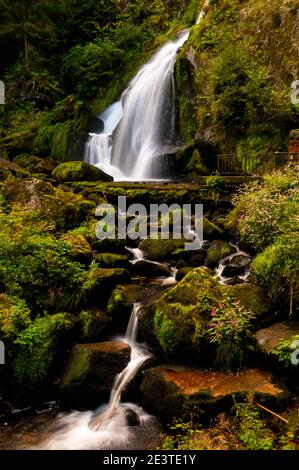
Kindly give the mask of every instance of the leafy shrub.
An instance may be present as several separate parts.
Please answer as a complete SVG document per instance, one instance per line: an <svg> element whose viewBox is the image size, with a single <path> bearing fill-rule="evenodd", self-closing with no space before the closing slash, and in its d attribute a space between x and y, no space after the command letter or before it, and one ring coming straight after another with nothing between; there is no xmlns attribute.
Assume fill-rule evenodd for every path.
<svg viewBox="0 0 299 470"><path fill-rule="evenodd" d="M239 403L236 407L236 416L238 421L237 432L238 437L245 446L247 450L271 450L275 449L274 437L271 432L265 426L262 420L259 412L253 405L246 403Z"/></svg>
<svg viewBox="0 0 299 470"><path fill-rule="evenodd" d="M209 188L216 190L221 190L224 186L224 180L220 175L216 174L214 175L206 176L205 183Z"/></svg>

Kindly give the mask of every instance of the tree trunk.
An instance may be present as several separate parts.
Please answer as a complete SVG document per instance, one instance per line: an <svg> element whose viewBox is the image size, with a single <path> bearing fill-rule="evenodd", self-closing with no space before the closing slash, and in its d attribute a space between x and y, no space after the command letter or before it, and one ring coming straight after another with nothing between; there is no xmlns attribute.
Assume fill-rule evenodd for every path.
<svg viewBox="0 0 299 470"><path fill-rule="evenodd" d="M28 69L29 66L29 61L28 44L28 36L26 32L24 32L24 46L25 60L25 64Z"/></svg>

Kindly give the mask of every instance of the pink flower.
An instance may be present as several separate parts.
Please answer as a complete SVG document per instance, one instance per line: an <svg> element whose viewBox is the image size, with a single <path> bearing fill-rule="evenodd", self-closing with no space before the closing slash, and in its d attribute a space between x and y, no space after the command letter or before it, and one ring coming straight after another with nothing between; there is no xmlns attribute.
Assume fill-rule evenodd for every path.
<svg viewBox="0 0 299 470"><path fill-rule="evenodd" d="M216 307L213 307L211 311L211 316L214 317L217 315L217 311Z"/></svg>

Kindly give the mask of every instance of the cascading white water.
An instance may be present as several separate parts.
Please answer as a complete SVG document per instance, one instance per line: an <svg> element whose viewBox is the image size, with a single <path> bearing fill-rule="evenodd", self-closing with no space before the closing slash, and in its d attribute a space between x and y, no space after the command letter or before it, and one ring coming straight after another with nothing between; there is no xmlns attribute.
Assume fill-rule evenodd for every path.
<svg viewBox="0 0 299 470"><path fill-rule="evenodd" d="M139 72L122 95L121 100L108 108L100 117L104 121L105 127L102 134L92 134L86 146L85 161L98 167L113 177L115 181L137 181L167 179L167 160L166 156L174 151L176 147L176 121L174 76L173 75L177 52L187 40L189 35L189 30L180 34L177 40L167 42ZM203 19L208 10L210 1L206 0L197 20L196 25Z"/></svg>

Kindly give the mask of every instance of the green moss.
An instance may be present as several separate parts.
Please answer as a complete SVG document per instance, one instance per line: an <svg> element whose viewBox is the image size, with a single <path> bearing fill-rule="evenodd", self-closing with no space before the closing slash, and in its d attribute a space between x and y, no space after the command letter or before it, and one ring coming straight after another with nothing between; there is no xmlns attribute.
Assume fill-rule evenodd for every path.
<svg viewBox="0 0 299 470"><path fill-rule="evenodd" d="M295 335L287 339L279 341L276 347L271 351L271 355L272 355L277 359L279 363L289 370L297 368L297 364L298 354L294 351L298 351L299 347L299 335ZM294 362L291 361L294 355Z"/></svg>
<svg viewBox="0 0 299 470"><path fill-rule="evenodd" d="M146 257L152 260L162 259L170 255L170 253L179 248L182 248L184 244L184 240L178 240L168 239L170 240L156 239L150 238L143 240L140 244L139 248L144 252Z"/></svg>
<svg viewBox="0 0 299 470"><path fill-rule="evenodd" d="M31 385L38 384L48 379L59 353L67 349L67 338L74 328L77 319L72 315L60 313L55 315L38 318L26 329L21 333L16 341L17 349L16 357L13 365L15 380L18 382L28 381Z"/></svg>
<svg viewBox="0 0 299 470"><path fill-rule="evenodd" d="M82 332L82 339L89 341L92 340L98 339L108 332L111 322L111 318L104 312L99 309L87 309L80 312L79 317L81 322Z"/></svg>
<svg viewBox="0 0 299 470"><path fill-rule="evenodd" d="M275 450L275 435L265 425L258 410L251 404L244 403L236 405L236 414L238 425L238 429L237 433L239 438L247 450Z"/></svg>
<svg viewBox="0 0 299 470"><path fill-rule="evenodd" d="M218 240L214 240L210 246L208 250L208 252L206 260L206 265L212 268L214 268L219 265L220 260L226 257L235 252L235 248L230 245L229 243L222 241Z"/></svg>
<svg viewBox="0 0 299 470"><path fill-rule="evenodd" d="M1 339L7 341L11 342L16 339L21 332L23 330L29 326L31 322L30 310L27 306L25 301L15 296L9 296L6 294L0 294L0 333Z"/></svg>
<svg viewBox="0 0 299 470"><path fill-rule="evenodd" d="M79 234L76 234L68 232L61 237L61 240L65 241L69 247L70 251L69 250L70 255L74 260L79 262L86 263L91 262L92 258L92 250L90 245L84 236Z"/></svg>
<svg viewBox="0 0 299 470"><path fill-rule="evenodd" d="M101 180L108 181L112 179L103 173L100 169L81 161L73 161L69 162L62 163L55 168L52 173L52 176L60 181L97 181Z"/></svg>
<svg viewBox="0 0 299 470"><path fill-rule="evenodd" d="M94 255L96 263L101 267L112 267L110 268L119 267L126 267L128 264L128 259L127 255L124 255L112 253L97 253Z"/></svg>
<svg viewBox="0 0 299 470"><path fill-rule="evenodd" d="M223 289L227 291L231 297L233 297L240 302L242 306L252 311L256 317L263 316L267 314L271 313L273 307L270 299L267 294L267 291L260 286L253 284L246 283L233 286L223 286Z"/></svg>

